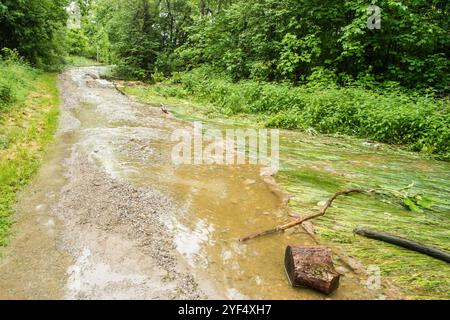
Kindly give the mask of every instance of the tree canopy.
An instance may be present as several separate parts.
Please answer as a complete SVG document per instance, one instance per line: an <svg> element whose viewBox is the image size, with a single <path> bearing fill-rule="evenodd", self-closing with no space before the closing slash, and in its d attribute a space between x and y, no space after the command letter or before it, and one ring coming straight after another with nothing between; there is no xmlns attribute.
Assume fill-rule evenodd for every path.
<svg viewBox="0 0 450 320"><path fill-rule="evenodd" d="M116 0L0 0L0 47L14 49L34 64L52 64L63 56L66 48L71 54L80 54L117 64L119 74L147 80L156 72L168 75L175 71L190 70L206 63L234 80L251 79L265 81L288 81L296 84L319 78L342 84L356 80L398 83L408 88L430 89L447 95L450 87L450 2L441 0L380 0L373 2L379 12L370 9L372 4L363 0L260 0L256 1L238 0L132 0L125 2ZM78 4L82 17L81 29L67 30L67 8L71 2ZM370 28L367 23L375 13L380 15L380 28Z"/></svg>
<svg viewBox="0 0 450 320"><path fill-rule="evenodd" d="M155 72L170 73L174 71L188 70L203 64L209 64L222 71L235 80L250 79L269 81L290 81L294 83L304 82L311 78L322 77L344 84L350 79L363 79L367 81L392 81L411 88L432 88L440 92L448 92L450 84L450 11L450 4L446 1L405 0L380 0L375 3L380 9L381 23L380 28L369 28L367 24L373 14L366 0L340 0L332 1L310 0L261 0L257 1L229 0L132 0L125 4L118 0L89 1L90 16L85 27L91 35L102 35L102 47L108 46L122 70L140 78L147 78Z"/></svg>
<svg viewBox="0 0 450 320"><path fill-rule="evenodd" d="M64 56L66 41L65 37L67 18L66 6L68 5L68 0L0 0L0 48L17 49L21 55L34 64L51 66L60 63Z"/></svg>

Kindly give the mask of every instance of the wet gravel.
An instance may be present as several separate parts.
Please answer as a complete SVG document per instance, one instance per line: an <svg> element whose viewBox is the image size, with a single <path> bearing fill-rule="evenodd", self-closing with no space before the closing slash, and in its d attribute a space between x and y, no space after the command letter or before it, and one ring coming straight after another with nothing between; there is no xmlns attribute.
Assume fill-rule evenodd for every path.
<svg viewBox="0 0 450 320"><path fill-rule="evenodd" d="M192 271L187 268L176 249L173 236L166 222L183 213L166 194L151 187L136 187L125 180L113 175L104 164L119 153L126 154L136 160L147 161L156 153L150 146L150 140L128 136L141 121L152 122L152 119L136 119L136 113L138 108L97 76L99 70L95 68L81 68L67 70L61 77L62 100L63 104L59 133L74 136L75 140L70 150L70 156L64 160L64 174L67 182L60 192L57 203L53 209L54 214L62 221L64 228L58 241L59 249L69 252L74 258L74 263L68 270L68 280L66 298L73 299L120 298L133 299L153 299L157 298L174 299L197 299L206 297L193 275ZM107 120L102 122L110 125L111 121L123 124L115 129L116 139L108 144L120 144L106 153L102 143L102 132L108 133L111 128L103 128L100 122L96 128L94 120L87 121L88 128L84 128L83 117L76 117L83 112L82 103L90 103Z"/></svg>
<svg viewBox="0 0 450 320"><path fill-rule="evenodd" d="M93 163L74 151L70 159L67 159L68 177L70 182L62 189L59 204L54 210L62 220L66 222L66 228L73 231L64 234L62 246L67 247L72 247L71 251L76 252L81 235L87 230L93 228L125 236L129 240L134 241L141 252L151 256L159 267L167 272L167 279L176 282L176 289L169 294L169 298L186 299L196 299L202 296L193 277L187 273L179 272L176 248L173 241L173 236L164 224L164 219L169 219L175 215L182 214L173 204L171 200L160 191L150 188L137 188L125 182L110 177ZM79 233L72 232L79 229Z"/></svg>

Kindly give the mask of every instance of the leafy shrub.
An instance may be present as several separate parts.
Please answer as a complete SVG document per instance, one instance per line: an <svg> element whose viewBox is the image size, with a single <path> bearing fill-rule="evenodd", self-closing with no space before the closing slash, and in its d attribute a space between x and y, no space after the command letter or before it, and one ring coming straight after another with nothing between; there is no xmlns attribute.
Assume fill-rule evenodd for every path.
<svg viewBox="0 0 450 320"><path fill-rule="evenodd" d="M5 47L1 49L1 58L4 62L21 64L24 65L26 64L25 60L20 55L17 49L10 49Z"/></svg>
<svg viewBox="0 0 450 320"><path fill-rule="evenodd" d="M151 77L154 82L164 82L162 81L166 80L166 78L164 74L165 73L160 72L157 72L153 73Z"/></svg>
<svg viewBox="0 0 450 320"><path fill-rule="evenodd" d="M8 111L8 107L15 102L20 102L24 100L32 83L36 76L38 71L29 66L18 53L17 50L11 50L4 47L1 51L2 53L0 57L0 74L2 75L0 78L0 112L4 112Z"/></svg>
<svg viewBox="0 0 450 320"><path fill-rule="evenodd" d="M67 43L68 41L68 53L71 55L85 56L87 51L88 51L89 41L88 37L85 35L81 29L72 29L68 31Z"/></svg>

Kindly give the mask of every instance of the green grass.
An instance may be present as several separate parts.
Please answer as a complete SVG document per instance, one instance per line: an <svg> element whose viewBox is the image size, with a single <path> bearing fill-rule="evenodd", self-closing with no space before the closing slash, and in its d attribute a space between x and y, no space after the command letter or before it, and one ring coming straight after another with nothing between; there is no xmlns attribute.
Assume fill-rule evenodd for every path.
<svg viewBox="0 0 450 320"><path fill-rule="evenodd" d="M102 65L101 63L97 63L95 60L80 56L67 56L65 60L68 65L76 67L82 67L97 66Z"/></svg>
<svg viewBox="0 0 450 320"><path fill-rule="evenodd" d="M359 226L390 233L450 251L450 233L448 229L450 215L450 166L448 162L434 160L420 154L383 144L376 146L365 144L363 140L346 136L325 135L296 131L281 131L281 169L276 178L283 188L293 195L290 205L295 212L309 213L319 208L318 203L326 199L336 191L359 186L369 188L380 186L395 188L405 187L414 180L415 184L410 193L423 193L434 199L433 207L420 213L407 210L397 202L388 202L384 199L359 195L340 198L324 217L313 221L321 243L338 248L347 255L355 257L366 266L374 264L381 268L383 283L392 283L401 290L404 297L412 299L450 299L450 268L448 263L392 245L354 235L352 230ZM201 99L188 93L181 85L159 83L154 85L137 84L124 89L127 93L136 97L139 101L157 105L161 103L168 105L180 117L218 123L219 128L222 124L244 123L254 126L264 125L264 114L221 112L223 107L205 102L209 99ZM281 219L280 224L290 221L289 216Z"/></svg>
<svg viewBox="0 0 450 320"><path fill-rule="evenodd" d="M32 85L38 74L37 71L26 64L16 61L4 61L0 59L0 112L7 112L11 110L22 103L26 98Z"/></svg>
<svg viewBox="0 0 450 320"><path fill-rule="evenodd" d="M12 214L17 192L27 185L39 167L46 146L52 139L57 126L59 110L59 97L57 87L57 74L41 72L30 67L14 63L8 63L0 62L0 69L3 75L6 73L13 98L9 103L4 103L0 113L0 246L7 246L13 221Z"/></svg>

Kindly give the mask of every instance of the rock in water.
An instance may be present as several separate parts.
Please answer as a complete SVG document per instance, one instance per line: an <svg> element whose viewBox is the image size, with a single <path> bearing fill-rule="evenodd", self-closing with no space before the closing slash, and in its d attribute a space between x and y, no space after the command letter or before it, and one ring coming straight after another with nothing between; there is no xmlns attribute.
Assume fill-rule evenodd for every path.
<svg viewBox="0 0 450 320"><path fill-rule="evenodd" d="M331 257L331 251L329 248L321 246L289 246L286 248L285 259L285 268L291 285L295 287L306 287L314 289L328 295L336 290L339 285L340 276L335 269Z"/></svg>

